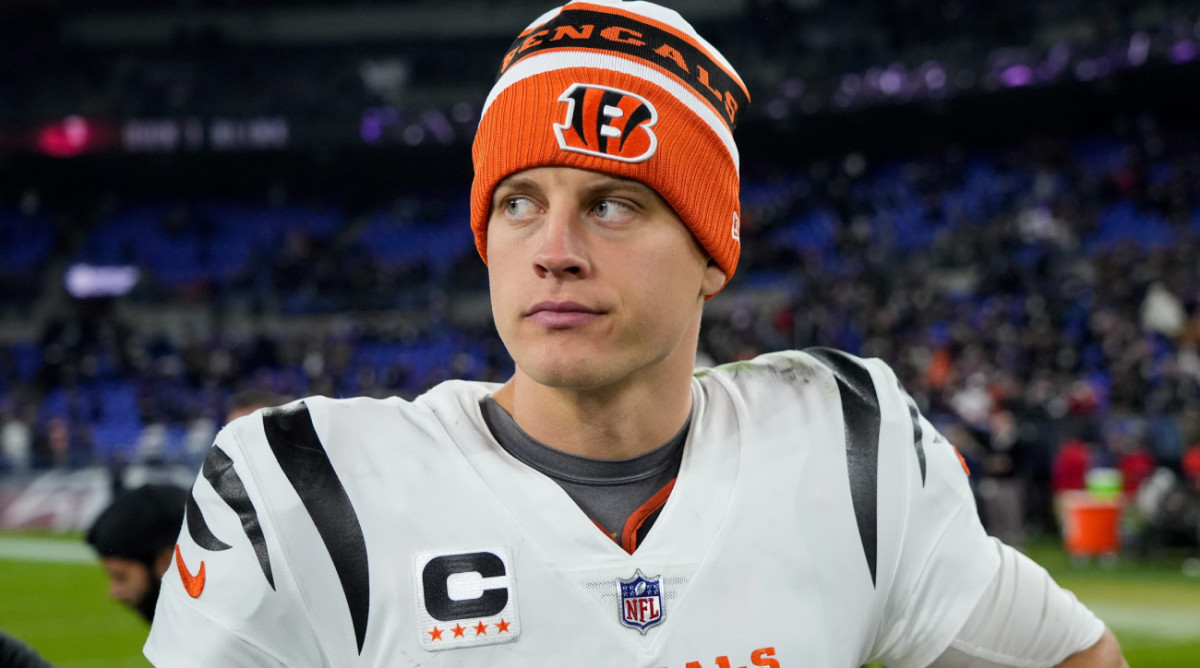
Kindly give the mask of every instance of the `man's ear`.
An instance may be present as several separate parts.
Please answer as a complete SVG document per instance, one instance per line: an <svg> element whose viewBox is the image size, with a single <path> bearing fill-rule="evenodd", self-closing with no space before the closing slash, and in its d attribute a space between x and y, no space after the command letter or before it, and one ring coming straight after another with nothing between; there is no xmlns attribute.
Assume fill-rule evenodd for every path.
<svg viewBox="0 0 1200 668"><path fill-rule="evenodd" d="M704 278L702 284L702 291L705 298L709 298L716 294L723 287L727 281L727 275L717 264L714 260L710 259L706 268Z"/></svg>

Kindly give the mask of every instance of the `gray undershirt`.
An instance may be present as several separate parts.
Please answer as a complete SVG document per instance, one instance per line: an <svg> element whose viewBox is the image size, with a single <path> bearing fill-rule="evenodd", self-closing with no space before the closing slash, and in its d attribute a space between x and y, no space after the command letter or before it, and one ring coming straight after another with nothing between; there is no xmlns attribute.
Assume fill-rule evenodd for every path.
<svg viewBox="0 0 1200 668"><path fill-rule="evenodd" d="M604 527L607 534L619 536L628 518L677 476L690 423L690 417L679 432L665 444L645 454L622 460L601 460L569 454L550 447L530 437L501 406L490 397L485 397L480 403L486 424L503 449L520 461L553 479L592 520Z"/></svg>

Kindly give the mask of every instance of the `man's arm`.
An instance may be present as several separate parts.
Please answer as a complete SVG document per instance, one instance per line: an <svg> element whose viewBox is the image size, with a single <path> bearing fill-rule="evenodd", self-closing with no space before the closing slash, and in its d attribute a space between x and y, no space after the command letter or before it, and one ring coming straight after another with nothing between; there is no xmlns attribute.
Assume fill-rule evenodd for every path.
<svg viewBox="0 0 1200 668"><path fill-rule="evenodd" d="M1002 562L996 577L950 645L929 668L1012 668L1017 666L1047 668L1128 668L1115 637L1107 627L1071 593L1058 586L1044 569L1022 554L998 541L994 541Z"/></svg>
<svg viewBox="0 0 1200 668"><path fill-rule="evenodd" d="M875 642L863 658L899 668L1079 668L1121 667L1122 663L1103 663L1105 657L1121 655L1103 623L1070 592L1059 586L1045 569L1014 549L986 535L980 523L964 465L955 450L919 412L913 400L905 394L889 368L870 359L862 364L872 371L876 388L897 389L877 392L882 417L892 438L886 442L881 436L880 463L887 452L889 476L880 475L880 492L897 494L885 503L905 504L906 518L889 597ZM912 441L901 439L911 424ZM898 454L909 455L897 463Z"/></svg>
<svg viewBox="0 0 1200 668"><path fill-rule="evenodd" d="M1088 649L1074 654L1055 668L1129 668L1128 664L1124 658L1117 640L1111 631L1107 627L1100 640Z"/></svg>

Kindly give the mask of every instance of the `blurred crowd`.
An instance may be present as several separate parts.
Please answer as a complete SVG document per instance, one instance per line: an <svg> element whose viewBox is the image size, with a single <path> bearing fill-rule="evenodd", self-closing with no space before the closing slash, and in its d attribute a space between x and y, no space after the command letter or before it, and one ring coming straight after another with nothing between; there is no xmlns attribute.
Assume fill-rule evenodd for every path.
<svg viewBox="0 0 1200 668"><path fill-rule="evenodd" d="M73 12L70 0L17 8L0 30L10 63L23 63L0 76L0 121L48 122L72 115L98 119L252 117L287 116L294 126L337 120L352 129L372 109L384 106L405 118L398 131L417 125L420 137L448 142L470 138L476 118L473 113L495 77L494 62L512 38L508 25L489 33L448 31L436 39L390 39L380 31L349 42L339 37L336 12L377 8L404 11L394 3L306 3L306 9L331 10L329 38L316 31L312 43L261 43L227 31L214 17L240 11L300 10L295 4L264 0L250 4L220 0L124 0L125 4L177 20L176 28L137 29L136 12L122 13L137 41L80 36L90 12ZM843 3L806 0L751 0L716 10L717 3L682 9L736 65L757 99L749 113L758 118L795 118L817 112L920 99L941 99L964 92L1095 79L1149 64L1184 64L1200 57L1200 4L1194 0L1127 1L1031 0L984 5L954 0ZM503 5L472 2L457 10L447 3L409 2L420 11L497 12ZM379 139L377 127L362 134L366 142ZM96 10L93 4L80 2L76 9Z"/></svg>
<svg viewBox="0 0 1200 668"><path fill-rule="evenodd" d="M826 345L888 360L927 416L959 447L994 498L993 511L1011 516L1013 482L1020 502L1013 531L1022 531L1028 517L1047 519L1051 490L1083 484L1067 471L1104 465L1120 468L1133 489L1158 466L1200 477L1200 142L1194 132L1165 132L1147 118L1110 136L1076 140L1030 140L1017 147L967 150L951 147L904 160L852 154L758 175L744 184L743 259L731 286L710 304L701 338L701 358L707 365L742 359L775 349ZM411 397L447 377L503 381L512 367L486 316L486 277L465 223L465 187L461 194L408 195L358 216L293 202L276 192L261 203L174 202L153 206L106 205L77 229L64 233L28 270L40 285L57 281L38 267L119 260L140 267L144 279L125 296L68 300L43 324L39 339L0 345L0 467L10 470L152 461L196 463L242 394ZM180 306L206 311L208 326L158 331L129 314ZM61 220L52 203L31 206L28 196L8 207L7 219ZM2 308L10 319L36 311L34 301ZM127 228L140 231L121 243L103 243ZM194 236L197 227L209 226L213 244ZM170 266L162 267L162 243L171 244ZM223 248L242 260L219 261Z"/></svg>

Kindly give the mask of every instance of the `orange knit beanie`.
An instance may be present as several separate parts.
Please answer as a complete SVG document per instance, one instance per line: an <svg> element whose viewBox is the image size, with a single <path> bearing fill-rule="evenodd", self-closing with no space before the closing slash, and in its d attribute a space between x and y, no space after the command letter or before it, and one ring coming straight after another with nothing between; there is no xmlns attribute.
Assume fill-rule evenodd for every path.
<svg viewBox="0 0 1200 668"><path fill-rule="evenodd" d="M732 66L675 11L645 1L591 0L569 3L544 14L520 34L504 58L497 81L485 103L473 149L475 175L471 197L471 221L479 254L487 261L487 228L493 191L503 178L527 168L555 165L587 169L636 180L653 188L668 202L728 277L734 274L740 252L739 156L733 137L734 124L750 103L748 92Z"/></svg>

